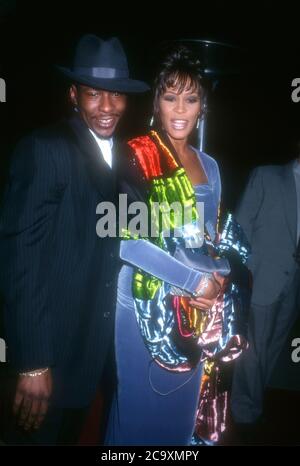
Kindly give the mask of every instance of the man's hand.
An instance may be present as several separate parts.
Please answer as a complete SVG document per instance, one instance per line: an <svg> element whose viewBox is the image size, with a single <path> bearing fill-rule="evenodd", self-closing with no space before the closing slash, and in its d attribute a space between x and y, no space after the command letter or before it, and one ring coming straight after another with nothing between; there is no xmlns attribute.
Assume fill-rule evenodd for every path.
<svg viewBox="0 0 300 466"><path fill-rule="evenodd" d="M224 287L226 282L226 277L223 276L215 272L209 280L207 285L202 296L201 297L193 298L189 301L189 304L197 308L204 310L208 310L212 308L215 303L217 298ZM200 290L203 285L202 280L201 280L198 287L196 291Z"/></svg>
<svg viewBox="0 0 300 466"><path fill-rule="evenodd" d="M33 429L38 429L43 421L47 412L49 403L49 399L52 393L52 378L51 371L49 368L48 370L39 375L32 376L26 375L19 375L16 390L16 394L14 402L13 411L17 417L19 426L23 427L27 431Z"/></svg>

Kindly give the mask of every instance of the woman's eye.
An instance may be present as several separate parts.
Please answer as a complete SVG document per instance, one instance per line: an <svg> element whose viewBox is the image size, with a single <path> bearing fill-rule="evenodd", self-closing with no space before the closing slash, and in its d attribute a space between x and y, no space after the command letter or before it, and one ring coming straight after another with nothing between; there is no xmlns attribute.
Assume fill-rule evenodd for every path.
<svg viewBox="0 0 300 466"><path fill-rule="evenodd" d="M196 103L199 101L198 97L190 97L187 99L188 103L193 103L191 104Z"/></svg>
<svg viewBox="0 0 300 466"><path fill-rule="evenodd" d="M164 97L164 101L165 100L169 102L174 102L175 100L175 96L169 95L165 95Z"/></svg>

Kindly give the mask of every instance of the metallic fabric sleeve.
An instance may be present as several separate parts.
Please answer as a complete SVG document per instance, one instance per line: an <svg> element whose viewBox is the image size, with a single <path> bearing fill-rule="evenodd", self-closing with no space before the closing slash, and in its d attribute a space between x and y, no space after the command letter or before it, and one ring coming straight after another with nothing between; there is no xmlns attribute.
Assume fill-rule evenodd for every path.
<svg viewBox="0 0 300 466"><path fill-rule="evenodd" d="M140 239L138 240L126 240L121 242L120 255L121 259L166 282L177 287L185 290L191 293L195 291L200 281L202 274L199 270L195 270L183 264L174 258L168 253L157 246L145 240Z"/></svg>

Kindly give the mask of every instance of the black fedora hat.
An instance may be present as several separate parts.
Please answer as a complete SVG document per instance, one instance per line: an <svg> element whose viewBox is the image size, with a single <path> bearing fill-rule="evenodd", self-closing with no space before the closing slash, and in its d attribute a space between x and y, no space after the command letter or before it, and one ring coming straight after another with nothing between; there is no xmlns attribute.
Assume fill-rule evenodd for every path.
<svg viewBox="0 0 300 466"><path fill-rule="evenodd" d="M76 49L72 67L69 69L58 65L58 69L67 77L73 81L90 87L99 88L110 91L116 91L124 93L139 93L149 90L149 86L142 81L130 79L126 55L120 42L117 38L113 37L105 41L94 35L89 34L83 36L79 41Z"/></svg>

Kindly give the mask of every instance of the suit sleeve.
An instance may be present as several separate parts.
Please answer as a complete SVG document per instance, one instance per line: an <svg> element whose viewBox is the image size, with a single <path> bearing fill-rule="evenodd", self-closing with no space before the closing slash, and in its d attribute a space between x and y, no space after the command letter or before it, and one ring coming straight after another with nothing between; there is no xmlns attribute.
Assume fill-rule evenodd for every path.
<svg viewBox="0 0 300 466"><path fill-rule="evenodd" d="M53 233L52 229L57 208L61 201L65 186L55 167L53 159L53 152L50 145L32 136L19 143L12 160L9 180L4 197L0 220L0 258L1 286L4 299L4 315L9 358L13 367L20 370L26 370L54 365L54 346L55 338L53 334L51 309L49 309L49 276L53 257L52 244Z"/></svg>
<svg viewBox="0 0 300 466"><path fill-rule="evenodd" d="M235 215L237 220L242 227L247 238L251 246L251 244L253 231L256 219L258 215L262 205L264 198L263 175L261 168L258 167L251 172L246 188L242 196L237 208Z"/></svg>

